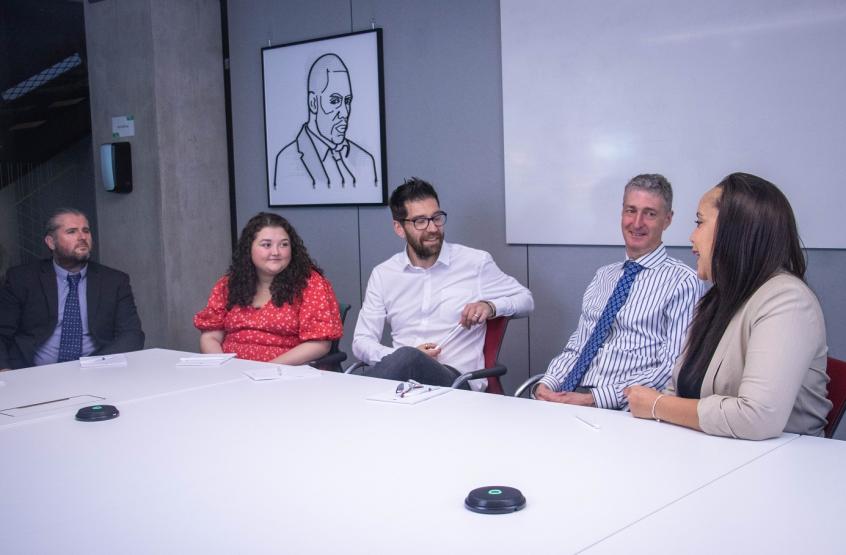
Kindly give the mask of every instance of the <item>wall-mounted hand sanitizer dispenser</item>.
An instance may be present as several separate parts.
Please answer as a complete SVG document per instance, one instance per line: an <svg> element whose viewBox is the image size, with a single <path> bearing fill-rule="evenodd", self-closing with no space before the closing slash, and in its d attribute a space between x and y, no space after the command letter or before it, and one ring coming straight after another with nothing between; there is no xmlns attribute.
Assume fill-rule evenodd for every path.
<svg viewBox="0 0 846 555"><path fill-rule="evenodd" d="M132 179L131 146L129 142L120 142L116 143L109 143L100 145L100 161L103 184L106 191L121 193L128 193L132 191Z"/></svg>

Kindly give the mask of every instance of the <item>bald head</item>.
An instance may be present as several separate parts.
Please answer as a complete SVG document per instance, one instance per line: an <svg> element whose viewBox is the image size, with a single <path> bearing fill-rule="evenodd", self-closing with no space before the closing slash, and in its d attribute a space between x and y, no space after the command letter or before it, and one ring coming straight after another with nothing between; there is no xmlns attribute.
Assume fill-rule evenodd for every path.
<svg viewBox="0 0 846 555"><path fill-rule="evenodd" d="M329 82L329 73L342 73L347 74L345 77L349 80L348 73L348 69L342 60L336 55L331 53L320 56L311 66L308 77L308 92L320 94L324 92Z"/></svg>

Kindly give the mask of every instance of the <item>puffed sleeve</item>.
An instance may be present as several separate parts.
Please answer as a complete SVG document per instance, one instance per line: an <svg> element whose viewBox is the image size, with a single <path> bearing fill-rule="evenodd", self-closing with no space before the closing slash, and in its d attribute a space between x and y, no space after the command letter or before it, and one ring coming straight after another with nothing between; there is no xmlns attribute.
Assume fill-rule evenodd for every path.
<svg viewBox="0 0 846 555"><path fill-rule="evenodd" d="M299 337L301 341L318 340L337 340L343 335L343 326L341 322L338 303L331 285L329 281L317 272L313 271L303 292L299 315Z"/></svg>
<svg viewBox="0 0 846 555"><path fill-rule="evenodd" d="M213 287L206 307L194 316L194 326L201 331L224 330L224 322L227 312L226 306L228 297L228 276L223 276L217 281Z"/></svg>

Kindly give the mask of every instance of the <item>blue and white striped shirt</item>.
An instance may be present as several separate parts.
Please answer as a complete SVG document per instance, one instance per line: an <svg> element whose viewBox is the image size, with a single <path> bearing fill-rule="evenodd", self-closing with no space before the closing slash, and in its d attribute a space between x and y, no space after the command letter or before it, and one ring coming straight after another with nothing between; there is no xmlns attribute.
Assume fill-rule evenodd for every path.
<svg viewBox="0 0 846 555"><path fill-rule="evenodd" d="M664 246L660 246L652 252L635 261L646 268L638 274L625 305L618 312L609 334L580 383L580 387L591 388L596 406L601 408L628 409L628 403L622 392L625 387L638 384L661 390L669 379L676 359L681 351L696 304L703 292L703 285L692 269L677 259L669 257ZM585 292L579 324L561 354L552 360L541 382L554 391L558 391L577 360L597 322L623 271L624 261L600 267Z"/></svg>

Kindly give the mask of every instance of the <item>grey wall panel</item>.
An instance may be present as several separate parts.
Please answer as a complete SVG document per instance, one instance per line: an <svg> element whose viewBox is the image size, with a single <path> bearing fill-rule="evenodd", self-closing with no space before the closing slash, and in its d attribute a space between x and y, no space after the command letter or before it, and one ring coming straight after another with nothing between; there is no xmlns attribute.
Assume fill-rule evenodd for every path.
<svg viewBox="0 0 846 555"><path fill-rule="evenodd" d="M261 47L350 32L349 2L340 0L320 3L318 8L313 2L279 2L267 0L263 1L229 1L230 67L235 170L237 217L239 228L256 212L268 209L262 86ZM325 221L334 213L317 208L273 209L286 215L299 211L308 211L312 218Z"/></svg>
<svg viewBox="0 0 846 555"><path fill-rule="evenodd" d="M281 2L267 0L263 1L229 1L230 65L236 198L236 213L239 231L250 217L261 211L273 211L289 219L303 238L310 254L324 270L332 283L339 301L353 305L353 310L348 316L340 349L350 353L350 342L360 300L358 252L358 212L356 208L332 207L268 208L262 87L261 48L273 45L350 32L350 15L349 2L345 0L326 1L317 5L313 2Z"/></svg>
<svg viewBox="0 0 846 555"><path fill-rule="evenodd" d="M846 359L846 293L843 288L846 283L846 251L838 250L810 250L808 254L808 270L806 276L808 283L817 295L820 301L826 322L829 356L841 359Z"/></svg>

